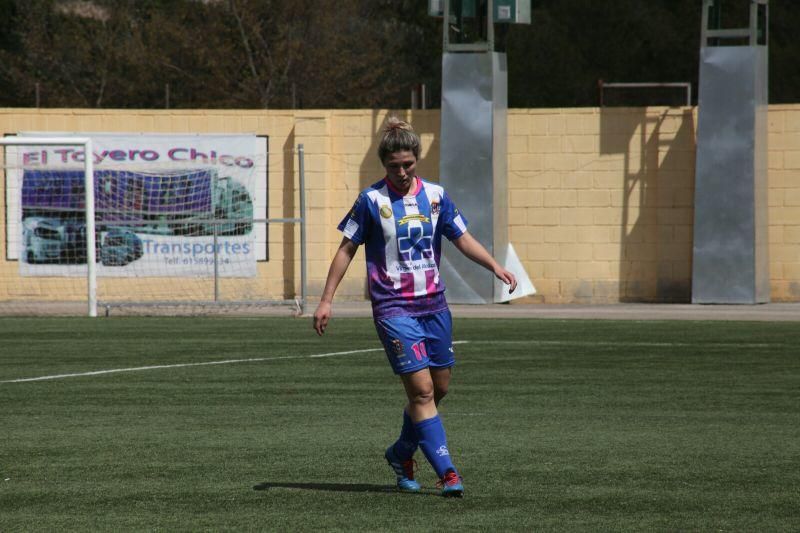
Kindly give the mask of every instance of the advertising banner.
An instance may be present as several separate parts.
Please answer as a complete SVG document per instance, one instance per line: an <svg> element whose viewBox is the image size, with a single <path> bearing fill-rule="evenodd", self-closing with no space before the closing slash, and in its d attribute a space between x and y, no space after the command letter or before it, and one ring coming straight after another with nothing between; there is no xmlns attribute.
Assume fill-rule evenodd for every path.
<svg viewBox="0 0 800 533"><path fill-rule="evenodd" d="M169 135L79 134L92 137L93 145L97 270L98 276L129 276L255 277L257 260L266 258L266 231L264 225L253 225L253 218L266 218L267 138L248 135ZM8 188L9 213L15 213L18 257L21 274L27 276L82 276L86 270L85 192L83 165L85 155L82 148L63 146L30 146L17 148L16 156L21 163L9 173L17 186Z"/></svg>

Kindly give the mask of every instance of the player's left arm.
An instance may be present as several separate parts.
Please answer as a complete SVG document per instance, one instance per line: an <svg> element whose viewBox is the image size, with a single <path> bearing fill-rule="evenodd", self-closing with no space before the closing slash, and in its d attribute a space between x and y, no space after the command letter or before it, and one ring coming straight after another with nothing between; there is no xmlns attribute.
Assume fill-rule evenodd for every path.
<svg viewBox="0 0 800 533"><path fill-rule="evenodd" d="M502 267L480 243L467 230L464 233L452 242L457 249L468 258L494 273L497 278L510 286L509 292L513 292L517 285L517 281L513 273Z"/></svg>

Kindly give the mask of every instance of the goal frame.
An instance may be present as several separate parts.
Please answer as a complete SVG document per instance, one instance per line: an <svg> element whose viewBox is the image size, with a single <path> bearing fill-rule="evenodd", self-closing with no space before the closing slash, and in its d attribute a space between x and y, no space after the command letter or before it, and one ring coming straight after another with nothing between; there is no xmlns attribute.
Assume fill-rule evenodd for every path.
<svg viewBox="0 0 800 533"><path fill-rule="evenodd" d="M85 201L85 213L86 235L95 235L94 168L92 141L90 137L72 137L11 136L0 138L0 146L78 146L84 148L84 173ZM88 317L97 317L97 288L96 265L96 243L94 238L87 238L87 285Z"/></svg>
<svg viewBox="0 0 800 533"><path fill-rule="evenodd" d="M300 142L294 150L298 161L299 216L282 218L253 218L252 223L273 224L298 224L300 236L299 250L300 268L300 294L289 300L260 300L253 302L221 301L218 297L218 283L217 266L215 261L214 286L214 301L191 302L187 305L200 305L206 307L223 307L227 305L291 305L299 316L306 314L308 277L307 266L307 249L305 187L305 154L304 145ZM83 178L85 194L85 223L87 235L95 235L97 229L95 200L93 142L91 137L81 136L75 137L13 134L6 137L0 137L0 146L28 147L43 146L66 146L83 148L85 156L83 162ZM97 260L98 254L96 239L88 238L86 242L87 271L86 269L88 317L98 317L98 306L103 306L107 317L112 307L180 307L184 302L168 302L158 301L134 303L98 302ZM9 154L4 152L3 159L7 158ZM5 167L10 162L6 160Z"/></svg>

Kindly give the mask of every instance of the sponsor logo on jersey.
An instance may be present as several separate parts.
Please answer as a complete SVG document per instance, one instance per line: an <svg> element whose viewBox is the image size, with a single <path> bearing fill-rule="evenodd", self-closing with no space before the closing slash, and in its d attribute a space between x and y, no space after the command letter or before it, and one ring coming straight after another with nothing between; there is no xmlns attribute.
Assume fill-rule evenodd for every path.
<svg viewBox="0 0 800 533"><path fill-rule="evenodd" d="M401 340L397 339L393 339L392 342L392 349L395 355L395 356L400 357L404 355L404 348L402 343Z"/></svg>
<svg viewBox="0 0 800 533"><path fill-rule="evenodd" d="M439 215L441 206L439 202L433 202L430 204L431 208L431 213L434 217L435 216Z"/></svg>
<svg viewBox="0 0 800 533"><path fill-rule="evenodd" d="M412 265L400 264L395 265L396 271L400 273L410 273L414 272L432 270L436 268L435 262L430 261L428 262L417 263Z"/></svg>
<svg viewBox="0 0 800 533"><path fill-rule="evenodd" d="M397 245L401 260L406 261L418 261L424 259L433 259L432 238L430 234L426 234L426 229L431 229L425 226L409 225L405 227L406 235L403 235L398 231Z"/></svg>
<svg viewBox="0 0 800 533"><path fill-rule="evenodd" d="M436 454L441 457L445 456L449 456L449 452L448 448L444 445L443 445L436 449Z"/></svg>
<svg viewBox="0 0 800 533"><path fill-rule="evenodd" d="M418 204L414 201L405 201L404 203L404 207L418 207Z"/></svg>
<svg viewBox="0 0 800 533"><path fill-rule="evenodd" d="M392 209L387 206L382 206L379 211L382 217L387 219L392 217Z"/></svg>
<svg viewBox="0 0 800 533"><path fill-rule="evenodd" d="M430 222L429 218L422 214L411 214L405 216L398 221L398 225L402 226L412 221Z"/></svg>

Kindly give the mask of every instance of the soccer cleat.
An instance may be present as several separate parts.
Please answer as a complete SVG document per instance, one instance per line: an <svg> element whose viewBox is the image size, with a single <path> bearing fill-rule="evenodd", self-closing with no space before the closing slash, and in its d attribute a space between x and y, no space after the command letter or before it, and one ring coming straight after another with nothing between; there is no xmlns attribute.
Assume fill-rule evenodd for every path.
<svg viewBox="0 0 800 533"><path fill-rule="evenodd" d="M436 485L442 489L442 496L447 497L463 497L464 489L462 483L462 478L453 470L448 470L443 479Z"/></svg>
<svg viewBox="0 0 800 533"><path fill-rule="evenodd" d="M415 461L411 459L404 461L397 458L394 452L394 446L392 445L386 450L385 457L388 463L394 471L397 477L397 489L403 492L418 492L421 488L419 483L414 480L414 471Z"/></svg>

